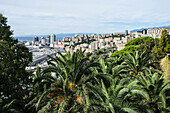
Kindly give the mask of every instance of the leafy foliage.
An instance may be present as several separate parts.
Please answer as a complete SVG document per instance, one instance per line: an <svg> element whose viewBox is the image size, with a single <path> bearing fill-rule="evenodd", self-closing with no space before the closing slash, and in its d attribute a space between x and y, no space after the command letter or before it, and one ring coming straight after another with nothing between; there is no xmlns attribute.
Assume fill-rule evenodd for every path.
<svg viewBox="0 0 170 113"><path fill-rule="evenodd" d="M14 105L16 101L15 99L11 101L11 102L4 105L3 106L3 101L0 97L0 106L1 110L0 108L0 113L19 113L19 111L15 110L17 109L16 106L14 106ZM16 109L14 109L15 107Z"/></svg>
<svg viewBox="0 0 170 113"><path fill-rule="evenodd" d="M95 78L92 76L86 76L93 72L88 69L91 67L95 67L99 65L98 63L93 62L89 62L89 58L84 55L84 51L79 50L79 51L73 53L73 54L69 52L64 56L60 53L57 54L61 57L56 56L55 59L51 57L51 61L48 62L50 66L49 67L48 69L44 70L44 74L45 73L51 72L56 74L51 82L51 87L48 87L46 91L43 92L38 95L39 99L36 102L35 106L39 112L43 110L44 109L49 110L45 108L49 105L53 106L51 107L62 112L70 111L74 111L74 108L78 106L76 105L83 104L84 108L80 107L79 109L82 109L87 112L89 105L88 89L88 85L92 78ZM44 100L46 100L45 104Z"/></svg>
<svg viewBox="0 0 170 113"><path fill-rule="evenodd" d="M164 57L165 57L166 53L170 53L170 42L169 44L170 40L169 42L170 38L167 33L167 30L165 29L163 29L161 33L161 38L159 40L158 45L155 46L155 51L154 51L156 54L158 59L160 59Z"/></svg>
<svg viewBox="0 0 170 113"><path fill-rule="evenodd" d="M152 62L151 59L153 57L149 56L148 57L148 53L145 49L143 52L136 51L135 54L126 53L125 59L123 63L122 61L122 64L117 66L117 67L114 68L117 69L118 69L119 66L119 68L122 72L123 73L127 73L127 75L131 77L135 76L139 74L139 72L143 72L147 71L151 73L151 72L158 71L159 73L159 70L155 70L154 67L155 69L154 63L155 63L157 62Z"/></svg>
<svg viewBox="0 0 170 113"><path fill-rule="evenodd" d="M134 52L139 46L140 45L133 46L135 45L131 45L126 47L125 48L118 51L116 51L113 53L112 53L111 57L117 57L124 56L126 52L130 53L134 53Z"/></svg>
<svg viewBox="0 0 170 113"><path fill-rule="evenodd" d="M139 45L143 43L147 43L148 42L153 41L155 40L151 37L147 36L143 37L136 38L128 42L125 46L135 45Z"/></svg>
<svg viewBox="0 0 170 113"><path fill-rule="evenodd" d="M146 36L147 37L142 37L136 38L130 41L126 44L125 43L125 48L118 51L115 51L114 54L113 52L111 56L113 57L117 57L124 56L126 52L131 53L133 53L137 50L139 50L144 47L141 46L147 47L145 46L152 46L150 47L151 49L154 45L153 46L154 40L152 37Z"/></svg>
<svg viewBox="0 0 170 113"><path fill-rule="evenodd" d="M100 59L105 59L109 57L109 53L112 53L117 50L117 47L115 46L111 47L110 47L98 49L93 51L92 55L97 58Z"/></svg>
<svg viewBox="0 0 170 113"><path fill-rule="evenodd" d="M28 48L25 47L25 46L18 44L18 42L17 40L12 38L12 32L9 25L7 25L7 18L3 17L2 13L1 15L0 13L0 96L3 100L3 105L5 105L11 102L13 102L14 99L17 100L18 104L18 109L19 107L21 112L24 108L24 106L23 108L25 102L24 97L28 92L27 88L28 89L31 82L31 81L28 76L32 75L25 70L25 69L29 62L30 63L32 60L32 53L29 52Z"/></svg>
<svg viewBox="0 0 170 113"><path fill-rule="evenodd" d="M46 80L47 73L50 79L48 83L52 83L46 90L41 90L37 95L28 105L32 105L36 108L37 112L53 112L56 110L59 112L113 112L111 113L120 112L124 113L128 112L130 113L133 112L135 113L140 112L165 112L169 111L168 105L169 93L166 92L169 91L169 83L165 83L164 80L163 75L155 68L150 56L148 58L148 51L144 51L142 52L136 51L135 54L126 53L125 61L121 63L121 59L115 57L115 58L105 60L101 59L99 63L94 62L98 60L92 60L93 56L89 54L86 56L83 51L79 50L79 51L72 53L68 52L65 56L58 52L59 57L57 56L54 58L51 57L51 61L49 61L49 68L41 72L38 67L36 77L38 73L43 75L41 80L37 83L41 83L41 82ZM57 73L50 77L48 73L52 73ZM132 76L129 78L124 78L130 75ZM159 73L153 73L157 71ZM137 74L139 76L133 76Z"/></svg>
<svg viewBox="0 0 170 113"><path fill-rule="evenodd" d="M146 102L149 106L150 110L154 111L155 113L159 113L165 111L169 111L170 113L170 109L167 105L166 107L166 100L165 91L170 89L169 81L168 83L164 83L163 75L158 75L160 74L155 73L152 75L151 75L147 73L145 73L145 77L142 73L141 76L136 76L137 82L137 86L143 89L147 93L148 97L146 98Z"/></svg>

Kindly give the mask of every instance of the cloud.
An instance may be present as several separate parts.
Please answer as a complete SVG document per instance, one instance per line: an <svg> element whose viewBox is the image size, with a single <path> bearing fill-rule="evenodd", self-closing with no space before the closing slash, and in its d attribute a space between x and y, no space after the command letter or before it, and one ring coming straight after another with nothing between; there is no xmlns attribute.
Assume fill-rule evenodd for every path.
<svg viewBox="0 0 170 113"><path fill-rule="evenodd" d="M63 33L80 32L89 32L104 33L108 32L108 33L120 31L124 31L126 29L130 29L151 26L156 26L169 25L170 16L169 13L170 8L170 4L169 0L137 0L105 0L106 1L100 0L43 0L5 0L1 1L0 8L0 13L2 13L8 18L8 22L12 27L14 31L15 35L32 34L38 35L39 34Z"/></svg>

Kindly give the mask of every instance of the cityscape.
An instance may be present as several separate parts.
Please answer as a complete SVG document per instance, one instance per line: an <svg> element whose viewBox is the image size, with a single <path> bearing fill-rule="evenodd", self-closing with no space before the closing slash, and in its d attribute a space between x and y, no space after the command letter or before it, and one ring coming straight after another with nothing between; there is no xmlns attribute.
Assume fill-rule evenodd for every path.
<svg viewBox="0 0 170 113"><path fill-rule="evenodd" d="M83 34L79 35L77 34L72 37L63 37L62 40L57 40L57 39L56 35L53 34L46 37L36 37L38 36L33 37L33 41L20 41L19 43L24 45L29 48L30 52L34 53L33 54L33 62L27 68L28 70L32 69L36 69L36 66L45 67L47 67L47 63L46 61L48 60L47 56L50 55L52 55L59 51L60 52L63 54L64 54L68 51L76 52L79 49L85 50L85 53L92 52L95 50L103 48L111 47L116 46L118 51L126 47L124 45L135 38L149 36L154 38L158 38L162 37L160 35L161 31L165 28L148 28L150 29L145 29L138 31L132 32L128 32L128 30L125 30L125 32L117 32L109 34L94 34L90 35ZM167 32L170 36L170 30L167 26Z"/></svg>

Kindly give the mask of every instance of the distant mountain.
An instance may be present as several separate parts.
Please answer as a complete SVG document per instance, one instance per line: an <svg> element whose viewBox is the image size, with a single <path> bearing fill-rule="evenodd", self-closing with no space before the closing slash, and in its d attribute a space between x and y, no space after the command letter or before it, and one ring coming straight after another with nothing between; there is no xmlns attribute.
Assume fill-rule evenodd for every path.
<svg viewBox="0 0 170 113"><path fill-rule="evenodd" d="M19 41L33 41L33 37L37 36L38 37L41 38L41 37L46 37L50 35L25 35L25 36L14 36L15 39L18 39ZM63 37L73 37L75 34L81 35L81 34L87 34L88 35L88 34L93 34L93 33L60 33L60 34L55 34L56 35L56 38L57 40L61 40ZM51 34L50 34L51 35Z"/></svg>
<svg viewBox="0 0 170 113"><path fill-rule="evenodd" d="M144 28L131 30L130 32L132 32L132 33L137 31L141 31L145 29L158 28L166 28L170 29L170 25L168 26L155 27Z"/></svg>

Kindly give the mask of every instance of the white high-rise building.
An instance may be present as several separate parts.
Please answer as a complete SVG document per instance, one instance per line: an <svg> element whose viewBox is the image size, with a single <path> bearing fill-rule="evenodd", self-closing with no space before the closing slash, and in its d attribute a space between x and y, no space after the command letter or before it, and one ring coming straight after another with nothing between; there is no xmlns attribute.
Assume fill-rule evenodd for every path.
<svg viewBox="0 0 170 113"><path fill-rule="evenodd" d="M54 44L55 40L56 42L56 37L53 33L50 38L50 44Z"/></svg>

